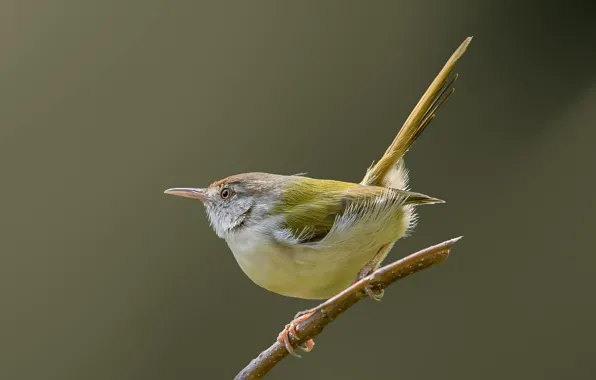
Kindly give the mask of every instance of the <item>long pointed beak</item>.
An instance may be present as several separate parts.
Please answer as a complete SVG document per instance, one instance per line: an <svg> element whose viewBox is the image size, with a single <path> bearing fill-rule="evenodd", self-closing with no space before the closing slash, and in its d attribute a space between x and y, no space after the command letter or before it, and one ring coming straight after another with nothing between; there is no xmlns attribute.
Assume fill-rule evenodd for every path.
<svg viewBox="0 0 596 380"><path fill-rule="evenodd" d="M196 188L172 188L163 192L166 194L189 198L194 199L198 199L204 202L209 200L207 199L206 189Z"/></svg>

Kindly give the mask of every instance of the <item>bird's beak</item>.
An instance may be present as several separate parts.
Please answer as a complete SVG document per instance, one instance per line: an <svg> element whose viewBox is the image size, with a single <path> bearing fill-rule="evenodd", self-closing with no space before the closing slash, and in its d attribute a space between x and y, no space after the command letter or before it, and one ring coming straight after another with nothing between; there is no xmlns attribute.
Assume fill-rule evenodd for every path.
<svg viewBox="0 0 596 380"><path fill-rule="evenodd" d="M200 200L204 202L208 200L206 189L196 188L170 188L163 193L172 195Z"/></svg>

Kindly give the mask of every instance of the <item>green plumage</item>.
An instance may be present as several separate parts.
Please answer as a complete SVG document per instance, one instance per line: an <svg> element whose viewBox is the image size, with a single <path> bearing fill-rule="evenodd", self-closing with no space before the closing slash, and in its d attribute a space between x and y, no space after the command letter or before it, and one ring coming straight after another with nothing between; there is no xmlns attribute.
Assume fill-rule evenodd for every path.
<svg viewBox="0 0 596 380"><path fill-rule="evenodd" d="M205 189L189 188L175 188L165 191L170 194L201 200L205 205L210 224L219 237L225 239L239 265L252 281L264 288L282 295L307 299L329 298L370 273L381 264L394 243L408 233L415 223L415 205L443 202L422 194L405 191L409 177L402 158L433 119L438 109L453 92L452 86L455 79L449 80L451 72L471 41L470 36L455 52L437 76L405 122L393 142L378 162L370 167L360 184L328 180L318 180L296 175L288 176L256 172L239 174L217 181ZM289 334L287 328L280 336L289 352L293 352L288 339ZM364 290L374 298L378 298L368 285Z"/></svg>
<svg viewBox="0 0 596 380"><path fill-rule="evenodd" d="M291 182L283 188L281 199L273 207L271 211L274 215L284 214L284 227L291 231L294 236L304 242L314 242L322 240L332 228L337 218L343 215L350 205L356 206L379 199L384 196L391 201L400 201L403 205L412 204L437 203L442 201L425 195L397 189L390 189L374 186L366 186L358 184L331 180L321 180L303 177L298 180Z"/></svg>

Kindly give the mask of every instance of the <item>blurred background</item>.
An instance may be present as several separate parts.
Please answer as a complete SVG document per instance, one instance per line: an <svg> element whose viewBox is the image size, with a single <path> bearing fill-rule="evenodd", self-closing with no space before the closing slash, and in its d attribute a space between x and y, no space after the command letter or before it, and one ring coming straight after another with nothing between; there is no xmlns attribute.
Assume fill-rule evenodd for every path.
<svg viewBox="0 0 596 380"><path fill-rule="evenodd" d="M448 200L445 205L420 208L420 223L413 236L396 244L389 261L452 237L464 235L448 261L390 287L381 303L365 300L324 330L313 353L283 361L269 375L275 379L595 379L596 259L594 252L595 204L596 30L594 6L588 2L501 1L356 1L294 2L42 1L1 1L0 6L0 193L0 379L230 379L272 341L296 312L317 303L286 298L257 287L242 273L226 245L210 229L200 203L164 195L166 187L203 186L231 174L254 171L290 174L306 171L312 177L359 181L370 163L380 157L432 79L464 38L473 34L474 40L455 70L460 73L455 94L407 156L413 190Z"/></svg>

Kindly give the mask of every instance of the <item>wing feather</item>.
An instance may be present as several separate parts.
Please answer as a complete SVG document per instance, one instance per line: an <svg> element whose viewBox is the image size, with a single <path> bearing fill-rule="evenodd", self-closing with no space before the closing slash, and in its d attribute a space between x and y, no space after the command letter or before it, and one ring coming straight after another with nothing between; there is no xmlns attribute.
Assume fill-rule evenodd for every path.
<svg viewBox="0 0 596 380"><path fill-rule="evenodd" d="M303 203L296 202L280 213L282 217L278 231L274 236L278 242L285 245L310 244L322 242L334 228L339 228L338 223L341 218L341 229L366 217L372 220L381 218L392 208L407 205L438 203L443 201L421 194L403 190L346 183L342 182L343 186L339 186L339 190L330 190L332 186L321 192L306 195L287 194L286 198L295 199L302 198L308 200ZM310 183L309 189L320 189L321 184ZM326 181L322 180L307 179L311 181Z"/></svg>

